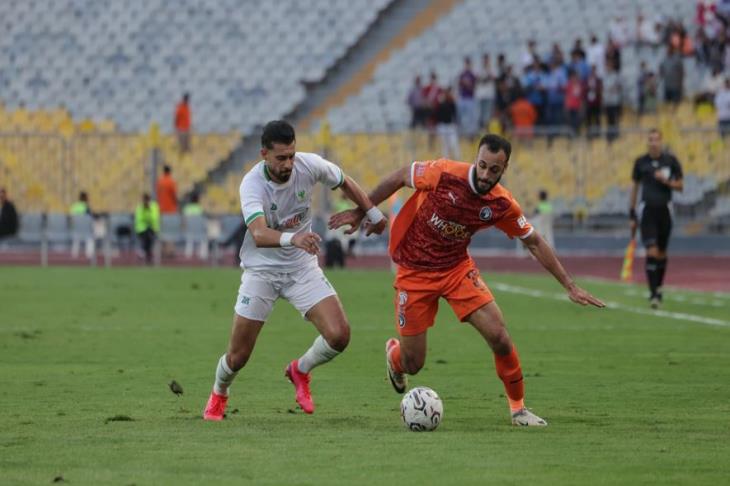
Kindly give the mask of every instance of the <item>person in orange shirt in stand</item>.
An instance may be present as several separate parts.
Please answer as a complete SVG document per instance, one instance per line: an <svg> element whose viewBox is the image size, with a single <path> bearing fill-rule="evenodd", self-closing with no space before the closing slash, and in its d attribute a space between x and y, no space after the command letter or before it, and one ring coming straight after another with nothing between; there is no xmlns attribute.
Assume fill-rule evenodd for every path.
<svg viewBox="0 0 730 486"><path fill-rule="evenodd" d="M519 98L514 102L512 104L509 109L511 114L514 131L515 136L522 138L530 138L533 134L533 128L537 120L538 115L535 108L527 99L524 94L520 94Z"/></svg>
<svg viewBox="0 0 730 486"><path fill-rule="evenodd" d="M191 127L192 127L190 106L189 105L190 97L189 93L185 93L176 108L174 124L178 138L179 150L180 155L191 152Z"/></svg>

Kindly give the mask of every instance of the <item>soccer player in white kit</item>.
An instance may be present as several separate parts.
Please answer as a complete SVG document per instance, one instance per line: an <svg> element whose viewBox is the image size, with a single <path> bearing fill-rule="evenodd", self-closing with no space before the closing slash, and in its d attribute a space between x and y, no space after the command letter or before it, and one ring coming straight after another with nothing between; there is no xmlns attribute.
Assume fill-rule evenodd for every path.
<svg viewBox="0 0 730 486"><path fill-rule="evenodd" d="M339 188L368 215L370 222L368 233L380 234L386 228L386 219L355 181L345 175L339 167L315 154L295 151L295 131L286 121L272 121L265 126L261 139L263 160L256 164L244 177L240 187L242 211L248 229L240 253L243 273L235 306L234 322L227 352L218 361L213 389L203 414L205 420L223 420L228 397L228 390L236 375L249 359L259 333L271 311L274 303L280 297L286 299L308 320L312 322L320 334L309 349L298 359L291 360L284 373L295 387L296 401L305 413L311 414L314 410L309 384L311 369L331 360L347 347L350 335L349 325L338 296L318 265L320 237L311 231L311 199L316 184L321 183L334 190Z"/></svg>

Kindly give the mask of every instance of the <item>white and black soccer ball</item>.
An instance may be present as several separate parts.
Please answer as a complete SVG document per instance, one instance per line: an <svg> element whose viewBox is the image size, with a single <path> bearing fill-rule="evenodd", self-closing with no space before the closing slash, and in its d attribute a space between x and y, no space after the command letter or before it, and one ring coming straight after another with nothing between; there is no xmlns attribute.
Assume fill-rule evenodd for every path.
<svg viewBox="0 0 730 486"><path fill-rule="evenodd" d="M401 402L401 416L404 423L407 428L412 431L432 431L436 429L442 420L443 414L443 404L437 393L433 390L427 387L416 387L406 393Z"/></svg>

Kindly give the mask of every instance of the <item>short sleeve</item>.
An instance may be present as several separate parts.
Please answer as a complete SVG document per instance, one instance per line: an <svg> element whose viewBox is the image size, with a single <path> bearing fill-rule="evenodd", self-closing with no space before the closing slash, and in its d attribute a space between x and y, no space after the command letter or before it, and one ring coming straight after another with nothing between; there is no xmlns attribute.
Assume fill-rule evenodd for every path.
<svg viewBox="0 0 730 486"><path fill-rule="evenodd" d="M261 191L256 188L254 184L247 183L245 178L240 187L240 194L242 213L246 225L249 225L252 221L261 216L265 216L263 202L263 195Z"/></svg>
<svg viewBox="0 0 730 486"><path fill-rule="evenodd" d="M344 173L340 167L333 163L316 154L310 153L301 153L300 155L312 172L316 181L320 182L333 190L339 188L344 182Z"/></svg>
<svg viewBox="0 0 730 486"><path fill-rule="evenodd" d="M410 173L411 187L420 190L430 191L436 187L440 179L442 173L446 170L447 164L447 160L441 159L433 161L417 161L412 163Z"/></svg>
<svg viewBox="0 0 730 486"><path fill-rule="evenodd" d="M639 182L641 178L641 176L639 170L639 159L637 159L634 164L632 172L632 180L635 182Z"/></svg>
<svg viewBox="0 0 730 486"><path fill-rule="evenodd" d="M535 230L524 215L520 206L514 199L510 199L510 205L503 217L494 225L511 238L516 238L524 239L531 235Z"/></svg>

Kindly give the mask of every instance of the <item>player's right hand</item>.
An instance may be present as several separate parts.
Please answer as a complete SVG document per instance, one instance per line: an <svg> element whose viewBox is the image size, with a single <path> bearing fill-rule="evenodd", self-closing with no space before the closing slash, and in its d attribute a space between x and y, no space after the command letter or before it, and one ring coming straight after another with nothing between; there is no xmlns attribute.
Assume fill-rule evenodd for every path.
<svg viewBox="0 0 730 486"><path fill-rule="evenodd" d="M315 255L319 255L319 242L322 240L318 234L312 232L296 233L291 241L292 245L305 251L310 254Z"/></svg>
<svg viewBox="0 0 730 486"><path fill-rule="evenodd" d="M355 233L359 228L365 216L364 212L358 208L337 213L331 216L328 225L328 229L334 230L346 225L350 225L350 228L344 232L349 235Z"/></svg>
<svg viewBox="0 0 730 486"><path fill-rule="evenodd" d="M388 222L387 218L383 218L379 223L373 223L369 221L365 223L366 236L370 236L371 234L375 234L379 235L383 233L383 232L387 226L387 222Z"/></svg>
<svg viewBox="0 0 730 486"><path fill-rule="evenodd" d="M637 222L635 219L631 219L630 222L630 230L632 238L633 238L636 233L637 229Z"/></svg>

